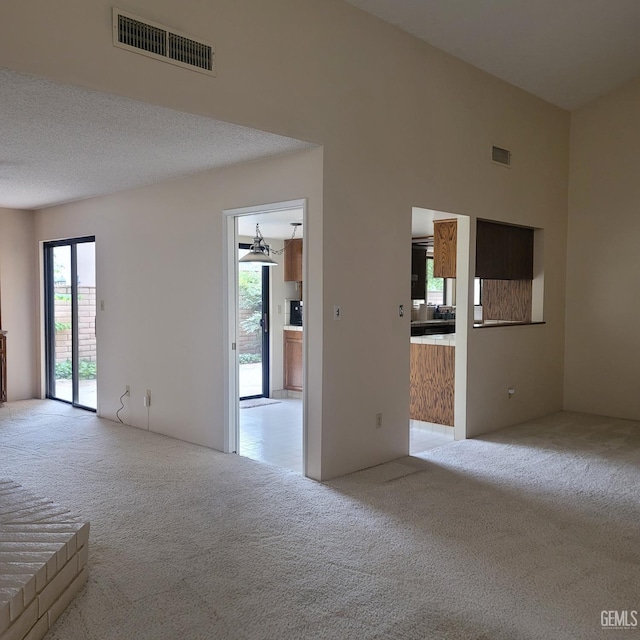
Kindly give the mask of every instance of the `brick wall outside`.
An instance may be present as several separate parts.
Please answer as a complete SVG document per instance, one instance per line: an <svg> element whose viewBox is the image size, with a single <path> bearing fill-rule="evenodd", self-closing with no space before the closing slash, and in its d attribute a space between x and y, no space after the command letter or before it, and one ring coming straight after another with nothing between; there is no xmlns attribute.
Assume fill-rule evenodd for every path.
<svg viewBox="0 0 640 640"><path fill-rule="evenodd" d="M79 359L96 362L96 342L95 331L96 297L95 287L78 287L78 317ZM71 324L71 286L55 286L55 322ZM72 342L71 329L56 330L56 363L63 362L72 358Z"/></svg>
<svg viewBox="0 0 640 640"><path fill-rule="evenodd" d="M250 334L243 331L241 323L238 336L238 344L237 346L239 353L261 353L261 336L260 332ZM239 309L239 319L240 323L252 315L253 310L249 309Z"/></svg>
<svg viewBox="0 0 640 640"><path fill-rule="evenodd" d="M79 326L79 356L81 360L96 361L95 317L96 313L96 296L95 287L78 287L79 300L78 304ZM71 286L56 286L55 313L56 322L71 324ZM71 329L56 330L56 363L63 362L72 358ZM241 326L238 337L238 347L239 353L261 353L261 336L260 332L251 334L243 331ZM252 310L241 309L239 318L241 322L246 319L252 314Z"/></svg>

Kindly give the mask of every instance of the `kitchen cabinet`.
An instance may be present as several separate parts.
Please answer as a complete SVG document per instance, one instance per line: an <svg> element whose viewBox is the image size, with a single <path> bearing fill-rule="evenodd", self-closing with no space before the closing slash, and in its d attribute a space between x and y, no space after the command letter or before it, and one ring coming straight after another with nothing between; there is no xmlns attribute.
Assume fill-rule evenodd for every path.
<svg viewBox="0 0 640 640"><path fill-rule="evenodd" d="M303 331L290 331L284 330L284 389L296 391L303 391Z"/></svg>
<svg viewBox="0 0 640 640"><path fill-rule="evenodd" d="M293 239L287 242L284 254L284 280L287 281L302 282L303 278L303 261L302 257L303 247L303 240L299 238L297 239Z"/></svg>
<svg viewBox="0 0 640 640"><path fill-rule="evenodd" d="M411 419L450 426L454 426L455 352L455 347L430 344L416 344L412 342L410 346L410 415Z"/></svg>
<svg viewBox="0 0 640 640"><path fill-rule="evenodd" d="M481 220L477 220L476 247L476 266L475 277L494 280L533 280L533 264L534 232L532 228L522 227Z"/></svg>
<svg viewBox="0 0 640 640"><path fill-rule="evenodd" d="M7 393L6 382L7 378L6 365L6 336L0 331L0 405L7 401Z"/></svg>
<svg viewBox="0 0 640 640"><path fill-rule="evenodd" d="M412 245L411 280L411 300L426 300L426 265L427 255L425 247L417 245Z"/></svg>
<svg viewBox="0 0 640 640"><path fill-rule="evenodd" d="M439 278L456 278L457 250L457 220L434 220L434 261L433 276Z"/></svg>

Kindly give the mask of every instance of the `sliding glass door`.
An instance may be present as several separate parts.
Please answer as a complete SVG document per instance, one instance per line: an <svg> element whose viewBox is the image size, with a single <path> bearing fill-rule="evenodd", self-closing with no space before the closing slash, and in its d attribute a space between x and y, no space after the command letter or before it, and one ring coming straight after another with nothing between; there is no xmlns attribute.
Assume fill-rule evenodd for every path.
<svg viewBox="0 0 640 640"><path fill-rule="evenodd" d="M44 248L46 374L47 397L70 403L78 407L95 411L97 407L97 372L96 327L95 240L93 236L45 243Z"/></svg>
<svg viewBox="0 0 640 640"><path fill-rule="evenodd" d="M239 380L239 399L269 397L269 268L257 263L249 263L239 263L238 286L238 313L239 317L238 338ZM238 253L238 259L249 253L250 244L240 243Z"/></svg>

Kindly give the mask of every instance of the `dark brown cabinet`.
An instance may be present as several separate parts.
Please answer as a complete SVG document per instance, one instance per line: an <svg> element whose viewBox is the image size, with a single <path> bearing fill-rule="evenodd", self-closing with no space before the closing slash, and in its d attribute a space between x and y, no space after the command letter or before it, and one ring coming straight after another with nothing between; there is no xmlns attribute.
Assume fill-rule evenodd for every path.
<svg viewBox="0 0 640 640"><path fill-rule="evenodd" d="M7 377L6 370L6 336L0 332L0 405L7 401L7 394L6 381Z"/></svg>
<svg viewBox="0 0 640 640"><path fill-rule="evenodd" d="M303 332L299 331L288 331L284 330L284 389L296 391L303 391Z"/></svg>
<svg viewBox="0 0 640 640"><path fill-rule="evenodd" d="M457 220L435 220L434 225L434 263L433 276L439 278L456 278L457 250Z"/></svg>
<svg viewBox="0 0 640 640"><path fill-rule="evenodd" d="M302 257L303 253L303 239L293 239L287 242L284 257L284 280L287 281L302 282L303 278L303 261Z"/></svg>
<svg viewBox="0 0 640 640"><path fill-rule="evenodd" d="M497 280L533 280L533 264L534 232L532 228L514 226L481 220L477 220L476 249L476 267L475 276L479 278Z"/></svg>
<svg viewBox="0 0 640 640"><path fill-rule="evenodd" d="M425 247L417 245L412 245L411 280L411 300L426 300L426 267L427 253Z"/></svg>

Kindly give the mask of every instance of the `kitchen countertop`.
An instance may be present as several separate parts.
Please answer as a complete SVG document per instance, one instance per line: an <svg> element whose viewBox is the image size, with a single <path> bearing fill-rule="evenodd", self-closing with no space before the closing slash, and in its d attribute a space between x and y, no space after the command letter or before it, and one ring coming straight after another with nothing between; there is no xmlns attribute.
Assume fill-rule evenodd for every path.
<svg viewBox="0 0 640 640"><path fill-rule="evenodd" d="M511 326L516 326L546 324L546 321L515 321L493 320L487 320L482 323L474 323L473 327L476 328L504 327Z"/></svg>
<svg viewBox="0 0 640 640"><path fill-rule="evenodd" d="M414 336L410 338L411 344L425 344L455 347L456 333L450 333L448 334L436 334L421 336Z"/></svg>
<svg viewBox="0 0 640 640"><path fill-rule="evenodd" d="M455 319L443 320L445 319L434 319L430 320L411 320L411 326L420 326L455 325Z"/></svg>

